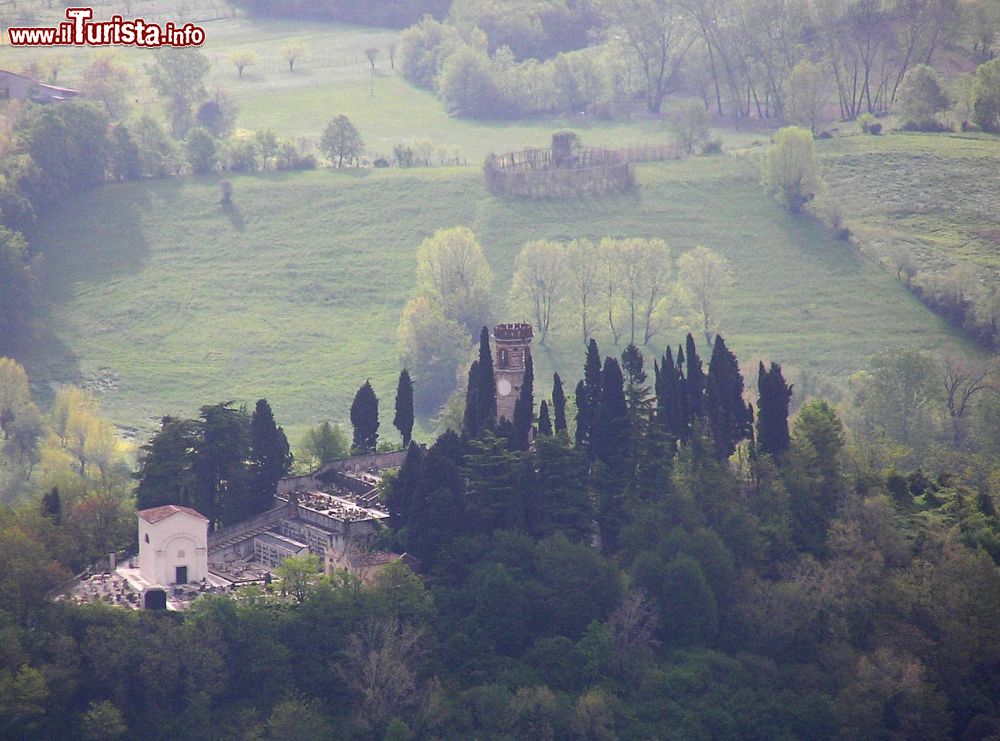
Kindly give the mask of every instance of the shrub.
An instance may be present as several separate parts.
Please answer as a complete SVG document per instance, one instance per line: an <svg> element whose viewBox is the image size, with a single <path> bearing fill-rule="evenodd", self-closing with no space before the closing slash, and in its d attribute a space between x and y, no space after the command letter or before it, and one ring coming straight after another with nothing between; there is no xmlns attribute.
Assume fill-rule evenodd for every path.
<svg viewBox="0 0 1000 741"><path fill-rule="evenodd" d="M813 139L810 130L798 127L785 127L776 132L774 144L767 154L764 173L764 181L769 189L780 193L792 213L797 213L816 196L822 184L816 159Z"/></svg>
<svg viewBox="0 0 1000 741"><path fill-rule="evenodd" d="M973 89L973 121L985 131L992 132L1000 132L1000 57L980 66L977 70L975 83Z"/></svg>
<svg viewBox="0 0 1000 741"><path fill-rule="evenodd" d="M874 122L869 126L868 133L874 136L880 135L882 131L882 124L878 122Z"/></svg>
<svg viewBox="0 0 1000 741"><path fill-rule="evenodd" d="M461 116L474 117L492 117L500 113L501 95L494 78L492 62L486 52L464 45L448 57L443 66L437 80L437 89L444 102L449 113Z"/></svg>
<svg viewBox="0 0 1000 741"><path fill-rule="evenodd" d="M199 127L191 130L188 136L186 144L186 150L188 162L194 174L206 174L211 172L215 169L217 157L215 140L209 132L203 128Z"/></svg>
<svg viewBox="0 0 1000 741"><path fill-rule="evenodd" d="M910 69L906 74L899 92L899 111L906 130L937 131L941 125L936 118L938 114L950 108L951 101L945 90L941 79L934 69L923 63Z"/></svg>
<svg viewBox="0 0 1000 741"><path fill-rule="evenodd" d="M395 145L393 155L397 166L402 167L413 167L415 160L415 155L414 150L409 146L403 143Z"/></svg>
<svg viewBox="0 0 1000 741"><path fill-rule="evenodd" d="M720 137L705 142L702 147L702 155L717 155L723 153L723 142Z"/></svg>
<svg viewBox="0 0 1000 741"><path fill-rule="evenodd" d="M390 167L391 163L384 157L379 157L373 161L373 166L376 168L385 168Z"/></svg>
<svg viewBox="0 0 1000 741"><path fill-rule="evenodd" d="M679 104L671 117L671 122L681 144L688 154L693 153L696 146L709 138L709 115L704 105L699 102L692 101Z"/></svg>
<svg viewBox="0 0 1000 741"><path fill-rule="evenodd" d="M436 77L446 58L464 43L455 27L430 18L426 18L417 24L405 30L400 37L398 54L404 76L416 85L426 88L433 88Z"/></svg>

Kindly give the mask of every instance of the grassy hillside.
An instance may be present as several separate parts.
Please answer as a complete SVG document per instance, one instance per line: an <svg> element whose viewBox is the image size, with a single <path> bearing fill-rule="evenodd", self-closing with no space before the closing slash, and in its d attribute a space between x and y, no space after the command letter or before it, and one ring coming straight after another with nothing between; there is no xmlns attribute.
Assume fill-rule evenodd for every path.
<svg viewBox="0 0 1000 741"><path fill-rule="evenodd" d="M841 205L845 217L858 236L877 251L901 247L912 251L923 269L935 270L967 262L995 279L1000 278L1000 169L1000 141L995 137L967 135L892 134L881 136L853 136L822 142L819 148L823 170L833 196Z"/></svg>
<svg viewBox="0 0 1000 741"><path fill-rule="evenodd" d="M769 355L793 368L798 378L843 378L884 347L910 343L933 351L951 342L947 329L882 270L860 258L814 223L793 219L760 190L754 170L739 160L723 157L643 166L638 193L576 201L508 202L488 195L479 173L467 168L341 173L328 171L235 178L235 212L219 207L217 179L191 179L107 187L64 204L47 219L40 244L46 255L47 291L53 298L51 335L35 346L29 368L39 382L86 380L101 390L102 409L119 423L148 431L162 413L191 414L202 403L270 397L280 421L293 429L325 418L344 419L354 390L368 376L388 409L397 372L396 329L399 313L414 284L415 252L421 240L437 228L467 224L477 233L497 274L497 295L506 297L513 257L528 239L618 236L665 237L677 253L701 242L730 257L736 282L720 308L720 327L743 360ZM545 390L553 367L575 382L583 359L576 325L556 327L549 347L537 350L538 387ZM666 339L676 342L685 325L654 345L659 354ZM614 350L606 337L598 336L605 353Z"/></svg>

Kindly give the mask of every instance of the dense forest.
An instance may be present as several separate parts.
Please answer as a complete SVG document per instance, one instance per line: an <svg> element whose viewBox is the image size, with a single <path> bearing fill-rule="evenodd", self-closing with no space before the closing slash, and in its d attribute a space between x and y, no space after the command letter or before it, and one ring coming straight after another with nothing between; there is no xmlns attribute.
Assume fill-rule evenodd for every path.
<svg viewBox="0 0 1000 741"><path fill-rule="evenodd" d="M202 598L187 614L154 614L47 602L43 594L60 579L73 535L50 499L3 512L3 578L0 724L6 737L297 738L332 736L351 738L989 738L1000 732L1000 569L1000 524L990 492L997 474L980 455L951 451L948 465L906 470L889 449L859 448L830 403L811 398L789 417L794 395L778 364L759 364L749 390L735 358L718 335L706 364L691 337L654 361L650 379L642 354L631 345L618 360L589 345L582 379L569 394L557 376L550 392L528 371L511 421L497 419L488 341L470 370L462 433L449 431L427 448L411 443L404 465L382 483L392 517L381 543L419 556L423 574L393 565L367 586L345 575L318 578L312 563L286 560L279 585ZM139 489L156 481L157 471L147 465ZM359 411L361 431L375 429ZM214 406L202 415L236 413Z"/></svg>

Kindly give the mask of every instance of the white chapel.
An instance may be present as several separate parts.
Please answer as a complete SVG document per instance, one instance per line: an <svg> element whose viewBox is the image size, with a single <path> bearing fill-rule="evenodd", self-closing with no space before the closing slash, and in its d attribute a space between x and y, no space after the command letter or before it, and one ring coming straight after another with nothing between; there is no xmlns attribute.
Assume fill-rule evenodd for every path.
<svg viewBox="0 0 1000 741"><path fill-rule="evenodd" d="M149 584L162 586L199 582L208 576L208 518L191 508L177 505L166 505L138 511L139 559L140 578Z"/></svg>

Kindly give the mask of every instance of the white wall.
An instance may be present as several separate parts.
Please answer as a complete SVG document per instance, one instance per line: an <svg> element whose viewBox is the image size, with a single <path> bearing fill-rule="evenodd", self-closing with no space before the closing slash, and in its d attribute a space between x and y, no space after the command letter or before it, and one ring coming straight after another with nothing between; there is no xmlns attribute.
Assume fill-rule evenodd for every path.
<svg viewBox="0 0 1000 741"><path fill-rule="evenodd" d="M207 546L208 522L182 512L178 512L153 524L139 517L139 565L141 578L151 584L166 586L176 582L176 566L187 566L188 582L198 582L207 576Z"/></svg>

